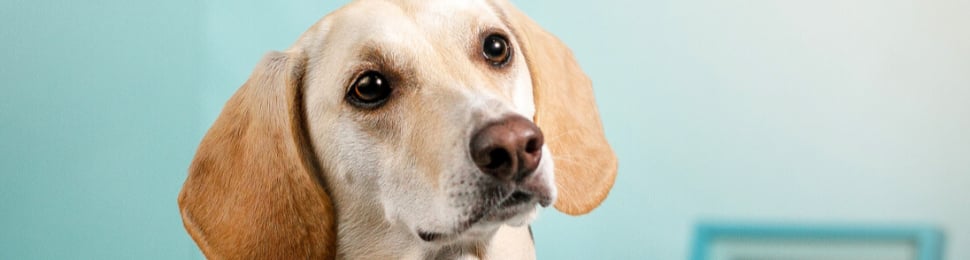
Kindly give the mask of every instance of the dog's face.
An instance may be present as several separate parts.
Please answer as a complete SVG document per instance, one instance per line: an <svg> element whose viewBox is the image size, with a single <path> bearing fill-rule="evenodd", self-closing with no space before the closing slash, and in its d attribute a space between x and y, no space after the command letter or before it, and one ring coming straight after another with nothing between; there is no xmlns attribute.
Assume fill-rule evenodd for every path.
<svg viewBox="0 0 970 260"><path fill-rule="evenodd" d="M415 1L407 3L367 1L347 7L325 19L322 37L310 40L305 50L308 60L304 77L306 110L310 136L325 172L327 182L336 190L354 194L356 203L378 203L387 222L404 224L421 239L445 241L465 235L483 235L503 223L519 226L528 223L535 214L536 205L549 206L556 198L552 156L539 129L532 121L535 114L532 79L515 33L496 7L484 1Z"/></svg>
<svg viewBox="0 0 970 260"><path fill-rule="evenodd" d="M207 257L235 259L281 259L332 258L348 246L336 243L353 243L364 249L368 242L350 227L376 224L383 228L403 227L410 236L389 238L399 244L427 243L435 246L464 239L484 242L501 225L523 225L531 222L537 206L553 205L562 212L576 216L591 211L604 200L616 177L616 159L604 135L593 96L592 86L566 46L506 1L498 0L360 0L334 12L315 24L287 51L269 53L255 68L249 79L228 102L200 145L179 198L184 225ZM390 237L393 232L364 235Z"/></svg>

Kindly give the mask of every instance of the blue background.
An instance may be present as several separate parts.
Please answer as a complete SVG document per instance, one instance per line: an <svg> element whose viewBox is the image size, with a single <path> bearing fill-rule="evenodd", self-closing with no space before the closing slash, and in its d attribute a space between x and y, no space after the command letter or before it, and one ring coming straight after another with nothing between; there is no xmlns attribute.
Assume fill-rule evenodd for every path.
<svg viewBox="0 0 970 260"><path fill-rule="evenodd" d="M637 1L515 1L523 10L569 45L594 83L606 131L620 159L620 172L610 198L594 213L575 219L547 209L534 224L540 259L686 259L694 225L707 219L773 223L828 223L868 225L934 225L946 232L946 258L970 260L970 166L970 2L954 0L827 0L805 1L735 0L671 0ZM201 255L182 227L175 200L197 144L226 101L266 51L286 49L310 24L344 3L300 0L284 2L211 0L133 1L7 0L0 4L0 248L0 259L201 259Z"/></svg>

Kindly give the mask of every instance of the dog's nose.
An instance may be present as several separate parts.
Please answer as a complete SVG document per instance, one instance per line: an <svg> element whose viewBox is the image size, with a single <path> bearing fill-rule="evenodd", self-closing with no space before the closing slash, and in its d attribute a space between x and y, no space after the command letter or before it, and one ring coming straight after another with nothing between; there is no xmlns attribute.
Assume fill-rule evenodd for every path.
<svg viewBox="0 0 970 260"><path fill-rule="evenodd" d="M471 157L482 172L504 181L519 181L532 174L538 166L542 154L543 136L539 128L523 116L513 115L491 123L481 128L473 135L470 145Z"/></svg>

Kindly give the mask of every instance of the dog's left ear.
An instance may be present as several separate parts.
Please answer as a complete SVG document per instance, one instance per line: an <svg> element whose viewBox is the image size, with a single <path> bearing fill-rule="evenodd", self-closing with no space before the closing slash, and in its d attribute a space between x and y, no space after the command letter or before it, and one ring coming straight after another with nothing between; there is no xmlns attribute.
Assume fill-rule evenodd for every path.
<svg viewBox="0 0 970 260"><path fill-rule="evenodd" d="M325 189L306 132L301 84L305 60L301 50L268 53L254 70L249 79L226 104L221 114L201 142L178 200L185 227L208 259L333 259L336 255L336 226L332 203Z"/></svg>
<svg viewBox="0 0 970 260"><path fill-rule="evenodd" d="M558 195L555 207L562 212L572 215L580 215L592 211L605 199L615 180L617 168L617 160L605 137L593 94L592 83L579 66L569 49L557 38L546 31L510 3L498 1L502 5L526 60L532 79L534 100L536 108L535 121L542 130L553 155Z"/></svg>

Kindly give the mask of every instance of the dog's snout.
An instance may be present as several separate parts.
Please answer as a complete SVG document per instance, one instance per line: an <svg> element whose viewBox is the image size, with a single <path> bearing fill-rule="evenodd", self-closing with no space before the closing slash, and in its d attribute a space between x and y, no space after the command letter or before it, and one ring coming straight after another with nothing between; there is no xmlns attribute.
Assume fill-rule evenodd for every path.
<svg viewBox="0 0 970 260"><path fill-rule="evenodd" d="M544 140L540 129L533 123L521 116L513 115L491 123L478 130L472 137L470 145L471 157L482 172L504 181L519 181L532 174L538 166L542 154L541 150Z"/></svg>

